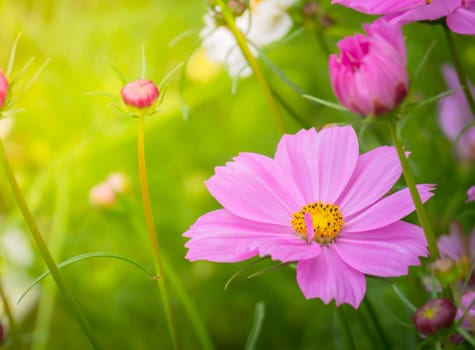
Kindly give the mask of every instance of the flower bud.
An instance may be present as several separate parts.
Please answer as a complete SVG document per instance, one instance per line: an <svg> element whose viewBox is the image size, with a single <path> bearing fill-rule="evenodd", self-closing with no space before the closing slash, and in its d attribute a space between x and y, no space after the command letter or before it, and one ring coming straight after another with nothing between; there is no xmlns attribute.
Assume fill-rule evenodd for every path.
<svg viewBox="0 0 475 350"><path fill-rule="evenodd" d="M431 335L436 333L445 328L449 327L453 321L456 313L456 309L452 302L444 297L431 300L417 310L413 316L413 322L417 330L421 333L427 335Z"/></svg>
<svg viewBox="0 0 475 350"><path fill-rule="evenodd" d="M116 193L112 187L108 183L104 182L95 186L90 190L89 195L89 200L92 205L96 207L100 207L104 208L113 207L117 202L117 198Z"/></svg>
<svg viewBox="0 0 475 350"><path fill-rule="evenodd" d="M4 342L5 338L5 330L2 323L0 323L0 344L2 344Z"/></svg>
<svg viewBox="0 0 475 350"><path fill-rule="evenodd" d="M0 69L0 108L3 106L7 96L9 87L8 82L3 72Z"/></svg>
<svg viewBox="0 0 475 350"><path fill-rule="evenodd" d="M152 106L156 101L159 95L159 91L155 84L151 80L140 79L129 83L122 88L121 93L122 98L125 104L129 106L134 107L138 109L144 109Z"/></svg>
<svg viewBox="0 0 475 350"><path fill-rule="evenodd" d="M340 103L350 110L362 116L376 116L384 114L396 108L406 96L408 88L408 75L406 67L407 59L402 30L399 25L392 25L383 20L379 20L369 25L364 25L367 36L359 34L352 37L347 37L339 42L340 56L334 54L329 57L329 65L332 87Z"/></svg>

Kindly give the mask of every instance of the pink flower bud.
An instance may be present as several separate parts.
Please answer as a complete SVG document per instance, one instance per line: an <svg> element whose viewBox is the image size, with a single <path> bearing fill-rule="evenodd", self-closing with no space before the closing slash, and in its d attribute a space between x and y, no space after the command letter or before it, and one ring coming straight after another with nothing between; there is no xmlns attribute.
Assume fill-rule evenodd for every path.
<svg viewBox="0 0 475 350"><path fill-rule="evenodd" d="M0 108L3 106L7 96L8 90L9 87L8 82L3 72L0 69Z"/></svg>
<svg viewBox="0 0 475 350"><path fill-rule="evenodd" d="M408 76L406 66L407 60L402 31L400 25L392 25L383 20L378 20L370 25L364 25L367 36L357 34L352 37L347 37L339 42L340 56L334 54L329 57L329 65L332 87L341 104L350 110L363 116L384 114L396 108L406 96L408 88Z"/></svg>
<svg viewBox="0 0 475 350"><path fill-rule="evenodd" d="M413 322L417 330L421 333L427 335L431 335L436 333L445 328L449 327L453 321L457 310L451 301L445 298L438 298L431 300L417 310L413 316Z"/></svg>
<svg viewBox="0 0 475 350"><path fill-rule="evenodd" d="M138 109L142 109L150 107L154 104L157 99L159 95L159 91L155 84L151 80L140 79L129 83L123 87L121 91L121 95L123 100L126 105L134 107Z"/></svg>
<svg viewBox="0 0 475 350"><path fill-rule="evenodd" d="M109 207L113 207L117 202L117 198L116 193L112 187L108 183L104 182L95 186L90 190L89 197L90 202L93 206L105 208Z"/></svg>

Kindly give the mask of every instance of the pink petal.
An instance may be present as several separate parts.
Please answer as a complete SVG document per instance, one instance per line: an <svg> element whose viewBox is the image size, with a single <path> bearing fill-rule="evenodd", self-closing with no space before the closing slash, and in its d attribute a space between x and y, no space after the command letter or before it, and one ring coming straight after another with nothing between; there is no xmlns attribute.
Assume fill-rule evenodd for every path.
<svg viewBox="0 0 475 350"><path fill-rule="evenodd" d="M452 14L448 15L446 19L448 27L454 32L460 34L471 35L475 35L475 4L471 4L469 8L460 7L455 10Z"/></svg>
<svg viewBox="0 0 475 350"><path fill-rule="evenodd" d="M372 204L384 196L393 186L401 174L401 169L399 160L395 148L386 146L379 147L360 156L356 169L345 191L335 204L339 205L342 212L345 217L352 215Z"/></svg>
<svg viewBox="0 0 475 350"><path fill-rule="evenodd" d="M316 155L308 154L306 157L316 156L318 160L318 186L319 190L318 197L314 199L324 202L335 203L337 199L345 188L353 174L359 157L359 148L357 136L353 128L349 126L343 127L331 127L322 129L319 134L319 145Z"/></svg>
<svg viewBox="0 0 475 350"><path fill-rule="evenodd" d="M293 178L300 188L304 198L305 203L313 202L318 196L318 187L317 178L318 166L316 154L318 146L318 138L317 133L314 128L307 130L300 130L296 135L284 135L278 145L274 158L276 162L280 164L283 169L288 169Z"/></svg>
<svg viewBox="0 0 475 350"><path fill-rule="evenodd" d="M320 298L323 302L327 304L334 298L337 306L347 303L357 309L365 294L366 288L366 283L364 275L360 272L355 270L344 262L339 256L331 244L322 248L321 254L317 257L313 259L299 261L297 267L297 281L304 295L307 299L316 298Z"/></svg>
<svg viewBox="0 0 475 350"><path fill-rule="evenodd" d="M232 262L244 260L256 255L265 256L269 255L272 259L284 262L313 258L320 253L320 246L314 242L309 243L295 234L290 227L254 222L234 215L226 209L221 209L203 215L183 236L192 238L185 245L189 250L185 258L192 260L204 260L220 262Z"/></svg>
<svg viewBox="0 0 475 350"><path fill-rule="evenodd" d="M358 232L367 231L387 226L403 218L415 210L415 208L409 190L406 188L382 199L363 211L348 219L343 218L347 220L343 227L344 232ZM417 187L422 201L423 203L429 199L433 194L429 191L433 190L433 185L418 185Z"/></svg>
<svg viewBox="0 0 475 350"><path fill-rule="evenodd" d="M444 257L448 257L454 260L458 260L467 255L467 249L466 244L463 232L461 231L461 227L457 224L451 225L450 234L440 236L437 240L437 244L439 249L440 255Z"/></svg>
<svg viewBox="0 0 475 350"><path fill-rule="evenodd" d="M419 257L428 255L427 244L423 231L420 227L403 221L398 222L376 230L365 232L342 234L338 237L334 246L340 257L351 267L365 274L384 277L407 275L408 271L408 267L412 265L420 265Z"/></svg>
<svg viewBox="0 0 475 350"><path fill-rule="evenodd" d="M252 153L242 153L231 162L227 163L225 167L219 167L215 169L216 174L206 182L208 188L211 193L224 207L238 216L248 219L266 223L288 225L294 212L298 211L305 203L299 189L289 174L282 169L277 162L265 156Z"/></svg>
<svg viewBox="0 0 475 350"><path fill-rule="evenodd" d="M381 15L386 14L402 11L412 8L420 4L425 3L425 0L388 0L384 1L380 0L332 0L332 4L340 4L347 7L351 8L364 13Z"/></svg>

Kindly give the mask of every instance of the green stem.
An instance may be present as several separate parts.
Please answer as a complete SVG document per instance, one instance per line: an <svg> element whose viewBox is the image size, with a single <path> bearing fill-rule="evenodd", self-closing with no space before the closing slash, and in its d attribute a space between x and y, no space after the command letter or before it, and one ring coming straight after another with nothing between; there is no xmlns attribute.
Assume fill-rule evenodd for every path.
<svg viewBox="0 0 475 350"><path fill-rule="evenodd" d="M395 123L392 121L388 121L387 124L392 140L397 152L402 169L404 179L408 187L415 206L418 219L423 229L428 245L430 255L433 260L439 259L440 254L435 236L433 232L427 215L418 191L416 185L415 179L414 178L402 144L397 133ZM445 296L453 300L452 292L445 287L444 292Z"/></svg>
<svg viewBox="0 0 475 350"><path fill-rule="evenodd" d="M373 324L380 339L381 343L383 349L390 349L391 347L390 343L384 331L372 305L369 299L368 295L364 298L363 302L366 307L367 310L371 320Z"/></svg>
<svg viewBox="0 0 475 350"><path fill-rule="evenodd" d="M167 287L167 282L165 278L164 268L161 257L157 233L156 233L151 204L148 186L145 153L145 126L144 115L138 115L138 122L139 123L138 130L137 142L138 158L138 164L142 199L147 229L154 257L155 270L158 275L157 278L157 283L159 286L160 295L164 309L165 316L167 323L168 329L174 349L178 349L178 340L173 318L173 314Z"/></svg>
<svg viewBox="0 0 475 350"><path fill-rule="evenodd" d="M15 343L19 340L18 327L13 316L9 301L6 295L4 290L3 285L0 284L0 298L3 304L5 313L8 321L9 327L9 332L14 343Z"/></svg>
<svg viewBox="0 0 475 350"><path fill-rule="evenodd" d="M89 340L92 346L96 349L102 349L102 348L92 328L79 305L64 281L49 250L31 213L25 201L21 190L16 180L4 149L3 143L0 139L0 156L3 167L9 183L14 194L16 200L35 243L54 280L66 301L70 306L73 313Z"/></svg>
<svg viewBox="0 0 475 350"><path fill-rule="evenodd" d="M278 128L281 132L285 132L285 128L282 114L263 73L256 59L252 53L245 37L236 25L233 17L223 0L217 0L216 2L219 6L226 21L228 27L234 36L241 51L255 75L268 101L270 107L275 117Z"/></svg>
<svg viewBox="0 0 475 350"><path fill-rule="evenodd" d="M348 348L352 350L356 350L356 348L352 334L350 329L349 324L342 306L336 308L337 313L342 327L343 329L343 334Z"/></svg>
<svg viewBox="0 0 475 350"><path fill-rule="evenodd" d="M455 46L452 33L445 23L443 25L444 32L449 48L454 66L460 83L462 85L463 91L472 112L472 115L475 119L475 102L469 87L468 80L464 71L462 67L458 53Z"/></svg>

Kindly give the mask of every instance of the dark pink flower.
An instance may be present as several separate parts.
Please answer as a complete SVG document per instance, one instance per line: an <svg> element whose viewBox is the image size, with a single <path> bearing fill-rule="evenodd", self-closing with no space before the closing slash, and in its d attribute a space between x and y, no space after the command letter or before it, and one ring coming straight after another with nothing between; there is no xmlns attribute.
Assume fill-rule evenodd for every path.
<svg viewBox="0 0 475 350"><path fill-rule="evenodd" d="M386 15L388 20L392 23L397 23L404 24L416 21L422 21L426 20L431 21L446 17L447 26L454 32L461 34L471 35L475 35L475 0L370 0L332 0L332 4L339 4L367 14L382 15Z"/></svg>
<svg viewBox="0 0 475 350"><path fill-rule="evenodd" d="M366 292L365 274L385 277L407 275L409 265L419 265L419 256L427 256L426 240L420 227L400 220L415 209L407 188L386 196L402 173L395 148L386 146L359 155L358 137L351 126L325 128L319 132L313 129L300 131L296 134L283 136L273 158L253 153L242 153L224 166L216 167L214 176L206 182L207 188L224 208L206 214L199 218L183 236L191 238L186 244L188 250L186 258L192 261L201 260L220 262L237 262L256 256L266 256L282 262L297 262L297 282L306 298L321 298L326 304L335 299L337 306L347 302L357 309ZM423 202L432 196L431 185L418 185Z"/></svg>
<svg viewBox="0 0 475 350"><path fill-rule="evenodd" d="M9 85L7 80L3 72L0 69L0 108L4 105L8 92Z"/></svg>
<svg viewBox="0 0 475 350"><path fill-rule="evenodd" d="M136 80L124 86L121 91L121 95L123 100L126 105L134 107L138 109L142 109L150 107L154 104L157 99L159 95L159 91L156 85L150 80L140 79L141 80Z"/></svg>
<svg viewBox="0 0 475 350"><path fill-rule="evenodd" d="M364 25L367 36L357 34L352 37L346 37L338 43L340 55L332 54L329 59L329 64L332 87L340 103L352 111L363 116L384 114L396 108L406 96L408 88L408 76L406 68L406 52L401 27L396 25L391 25L384 21L377 21L370 25Z"/></svg>
<svg viewBox="0 0 475 350"><path fill-rule="evenodd" d="M439 120L442 130L445 134L452 142L456 142L456 147L457 153L461 159L475 161L475 127L464 129L467 125L473 121L474 117L460 83L454 68L449 65L442 65L442 71L448 88L454 92L450 95L445 97L440 100L438 105L439 111ZM475 96L475 87L469 82L469 89L473 96Z"/></svg>
<svg viewBox="0 0 475 350"><path fill-rule="evenodd" d="M457 310L451 301L445 298L437 298L429 301L424 305L416 310L415 314L413 316L413 322L417 330L424 335L432 335L450 326L454 319Z"/></svg>

